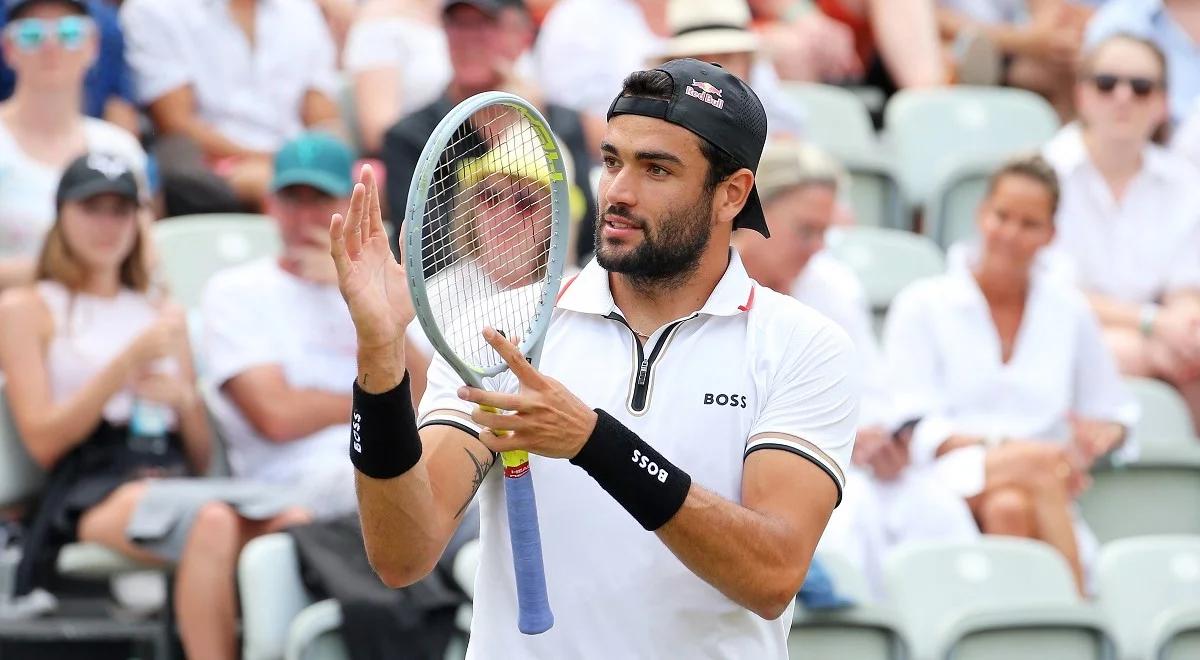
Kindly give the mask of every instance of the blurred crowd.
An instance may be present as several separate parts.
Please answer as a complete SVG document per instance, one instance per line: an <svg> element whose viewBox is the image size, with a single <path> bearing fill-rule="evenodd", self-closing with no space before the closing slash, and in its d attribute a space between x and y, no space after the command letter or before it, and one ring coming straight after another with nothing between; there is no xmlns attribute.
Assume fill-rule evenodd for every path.
<svg viewBox="0 0 1200 660"><path fill-rule="evenodd" d="M589 259L597 204L593 185L606 111L625 74L680 56L716 62L751 83L767 110L771 138L757 178L772 237L735 236L748 272L763 285L794 296L840 323L855 341L868 382L847 493L821 545L852 557L874 581L883 556L905 541L1007 534L1042 539L1063 554L1085 594L1096 544L1074 505L1094 464L1138 452L1128 435L1140 414L1123 378L1152 377L1173 384L1200 418L1200 0L5 0L0 85L0 363L11 413L29 454L51 475L37 506L7 512L28 548L17 575L18 596L48 585L54 549L78 539L100 543L141 560L177 562L175 602L183 644L193 658L233 657L237 609L233 580L238 551L250 538L286 527L354 514L353 478L346 451L355 355L354 334L328 253L328 219L345 208L360 166L369 162L384 185L385 218L397 234L418 156L437 123L460 101L487 89L515 92L539 106L568 153L574 187L575 267ZM873 327L861 282L824 248L828 232L856 222L846 203L846 168L812 144L804 108L783 91L793 82L824 83L878 95L875 118L897 90L966 84L1023 87L1047 98L1063 127L1042 149L997 168L976 217L977 239L952 248L946 273L911 285L893 301L881 335ZM155 226L186 214L263 213L277 222L283 254L221 272L210 281L198 310L172 304L151 237ZM218 435L228 456L230 478L196 483L184 477L207 475ZM415 328L410 337L415 398L431 349ZM132 429L156 415L162 431Z"/></svg>

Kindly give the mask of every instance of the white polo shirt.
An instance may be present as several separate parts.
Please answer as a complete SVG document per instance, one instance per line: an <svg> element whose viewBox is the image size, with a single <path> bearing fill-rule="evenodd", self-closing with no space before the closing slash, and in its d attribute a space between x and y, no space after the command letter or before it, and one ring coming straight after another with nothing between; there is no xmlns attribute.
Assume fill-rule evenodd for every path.
<svg viewBox="0 0 1200 660"><path fill-rule="evenodd" d="M1061 183L1061 200L1056 218L1057 230L1054 246L1072 260L1078 285L1085 290L1131 303L1147 303L1172 290L1200 288L1200 175L1200 171L1181 156L1149 143L1143 151L1143 168L1128 185L1121 200L1117 201L1088 156L1078 125L1065 126L1044 148L1044 155L1056 169Z"/></svg>
<svg viewBox="0 0 1200 660"><path fill-rule="evenodd" d="M606 410L692 477L694 482L733 502L740 502L744 456L758 450L788 450L815 462L842 489L856 426L859 381L850 340L834 323L791 298L762 287L749 278L734 251L728 269L700 311L661 327L641 346L612 300L607 273L593 261L564 285L549 330L540 368L591 406ZM687 569L654 534L646 531L583 470L566 461L531 455L549 594L556 621L553 629L536 637L520 634L516 624L516 597L501 471L492 469L480 489L482 557L477 576L469 658L625 658L785 658L791 608L775 621L766 621L730 600ZM455 396L461 381L440 357L434 358L419 415L421 425L444 423L478 429L465 418L473 407ZM488 389L516 392L515 378L508 371L486 383Z"/></svg>

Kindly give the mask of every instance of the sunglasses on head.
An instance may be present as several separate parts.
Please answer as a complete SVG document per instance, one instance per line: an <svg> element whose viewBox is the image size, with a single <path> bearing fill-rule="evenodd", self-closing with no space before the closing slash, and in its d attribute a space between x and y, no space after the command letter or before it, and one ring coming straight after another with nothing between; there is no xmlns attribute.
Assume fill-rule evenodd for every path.
<svg viewBox="0 0 1200 660"><path fill-rule="evenodd" d="M44 46L52 37L61 46L69 50L75 50L81 47L92 30L92 22L88 17L73 15L53 20L33 18L17 19L4 28L4 33L23 51L34 51Z"/></svg>
<svg viewBox="0 0 1200 660"><path fill-rule="evenodd" d="M1090 79L1099 92L1106 94L1112 93L1118 85L1123 83L1128 84L1133 95L1140 98L1145 98L1158 88L1159 84L1156 80L1149 78L1136 76L1128 77L1109 74L1096 74Z"/></svg>

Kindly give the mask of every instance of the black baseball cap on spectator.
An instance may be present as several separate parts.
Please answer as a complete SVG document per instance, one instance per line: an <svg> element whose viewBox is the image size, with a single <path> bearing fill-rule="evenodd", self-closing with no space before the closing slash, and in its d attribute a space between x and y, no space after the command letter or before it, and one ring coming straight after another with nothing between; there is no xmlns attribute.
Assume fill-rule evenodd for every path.
<svg viewBox="0 0 1200 660"><path fill-rule="evenodd" d="M447 12L455 6L460 5L467 5L473 7L486 14L493 17L499 14L504 8L515 8L526 12L527 10L524 0L443 0L442 7L443 14Z"/></svg>
<svg viewBox="0 0 1200 660"><path fill-rule="evenodd" d="M38 4L51 3L70 6L77 10L81 14L89 14L88 9L84 0L5 0L5 12L6 20L11 20L16 17L20 13L33 6Z"/></svg>
<svg viewBox="0 0 1200 660"><path fill-rule="evenodd" d="M747 83L717 65L688 58L668 61L656 69L668 75L674 84L670 100L618 95L613 101L607 114L608 121L617 115L630 114L658 118L682 127L705 139L730 156L740 166L756 172L767 137L767 118L760 100ZM754 229L766 237L770 236L756 186L751 191L744 207L734 219L734 228Z"/></svg>
<svg viewBox="0 0 1200 660"><path fill-rule="evenodd" d="M60 180L56 195L56 204L60 210L65 202L84 200L102 194L115 194L136 203L140 202L138 184L131 167L119 156L100 153L89 153L75 159L65 170Z"/></svg>

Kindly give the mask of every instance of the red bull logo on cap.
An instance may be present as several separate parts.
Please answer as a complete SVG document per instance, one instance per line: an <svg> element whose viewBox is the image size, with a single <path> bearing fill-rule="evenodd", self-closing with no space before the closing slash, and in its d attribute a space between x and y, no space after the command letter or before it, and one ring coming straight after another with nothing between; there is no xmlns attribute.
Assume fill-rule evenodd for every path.
<svg viewBox="0 0 1200 660"><path fill-rule="evenodd" d="M722 95L722 90L708 82L693 80L692 84L685 88L685 93L689 96L696 98L718 109L723 109L724 101L721 97Z"/></svg>

